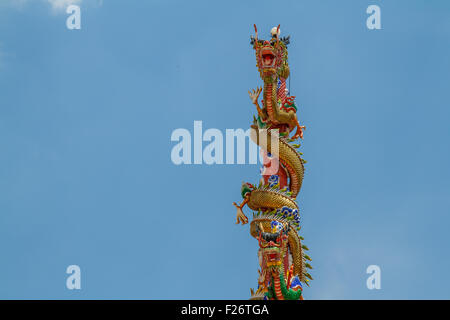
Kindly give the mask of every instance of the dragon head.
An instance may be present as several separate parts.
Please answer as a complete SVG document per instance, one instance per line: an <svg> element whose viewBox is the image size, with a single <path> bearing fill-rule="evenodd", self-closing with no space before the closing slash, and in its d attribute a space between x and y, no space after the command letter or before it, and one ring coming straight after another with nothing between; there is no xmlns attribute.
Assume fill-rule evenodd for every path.
<svg viewBox="0 0 450 320"><path fill-rule="evenodd" d="M289 226L274 220L270 222L270 230L265 230L262 223L259 224L258 229L258 240L260 249L259 254L261 268L271 272L274 271L278 271L281 269L285 270L286 259L288 239L288 234L287 236Z"/></svg>
<svg viewBox="0 0 450 320"><path fill-rule="evenodd" d="M301 299L302 291L302 282L307 284L309 280L305 278L313 279L305 269L312 267L305 260L310 260L309 256L303 254L302 249L307 250L307 247L301 245L299 236L294 229L290 220L276 217L269 213L257 213L253 218L250 229L250 233L258 240L259 246L258 254L260 267L257 292L251 291L253 300L264 299L275 299L294 300Z"/></svg>
<svg viewBox="0 0 450 320"><path fill-rule="evenodd" d="M310 280L305 278L312 279L306 269L310 267L307 262L310 258L305 254L303 250L308 250L308 248L302 245L296 229L296 214L291 218L287 215L270 212L259 212L253 214L253 219L250 224L250 234L258 240L259 248L258 253L260 269L261 269L259 283L267 286L273 273L279 273L285 276L292 267L291 275L298 276L300 281L306 283Z"/></svg>
<svg viewBox="0 0 450 320"><path fill-rule="evenodd" d="M277 27L272 29L272 36L271 40L259 40L256 25L254 25L256 35L251 37L251 43L255 50L257 65L261 78L264 78L268 76L274 76L276 75L285 78L289 77L289 69L287 61L287 45L289 42L289 36L284 38L279 38L280 30L280 25Z"/></svg>

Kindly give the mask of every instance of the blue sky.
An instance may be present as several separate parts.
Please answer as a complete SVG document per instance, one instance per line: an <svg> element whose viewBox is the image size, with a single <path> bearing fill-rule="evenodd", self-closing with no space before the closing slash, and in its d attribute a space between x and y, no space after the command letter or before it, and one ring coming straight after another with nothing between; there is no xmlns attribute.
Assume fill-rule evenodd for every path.
<svg viewBox="0 0 450 320"><path fill-rule="evenodd" d="M193 130L193 120L202 120L204 129L248 128L255 112L246 91L261 84L249 40L255 22L262 35L268 36L269 30L280 22L282 35L290 35L291 93L298 98L300 120L307 128L302 148L307 164L303 186L298 198L302 213L302 234L311 252L314 280L304 294L307 299L448 299L449 270L450 178L450 109L450 3L446 1L311 0L305 1L137 1L80 1L82 16L81 30L67 30L65 11L44 0L0 0L0 247L3 259L0 268L0 299L247 299L257 280L257 243L249 234L248 226L236 226L233 201L240 201L241 181L258 182L259 165L174 165L170 159L172 131L178 128ZM366 29L366 8L373 3L381 6L382 31ZM81 266L82 290L67 290L65 269L72 264ZM367 290L365 269L373 263L381 267L381 290Z"/></svg>

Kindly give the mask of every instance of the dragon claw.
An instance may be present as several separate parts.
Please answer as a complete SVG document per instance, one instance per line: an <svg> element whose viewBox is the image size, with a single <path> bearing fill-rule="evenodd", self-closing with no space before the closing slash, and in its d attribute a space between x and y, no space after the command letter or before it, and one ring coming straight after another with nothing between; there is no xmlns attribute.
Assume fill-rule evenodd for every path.
<svg viewBox="0 0 450 320"><path fill-rule="evenodd" d="M295 135L290 139L295 140L299 139L297 138L303 139L303 132L306 128L307 127L298 125L297 128Z"/></svg>
<svg viewBox="0 0 450 320"><path fill-rule="evenodd" d="M243 213L241 209L238 209L237 216L237 220L236 224L242 223L242 225L244 225L248 223L248 219Z"/></svg>
<svg viewBox="0 0 450 320"><path fill-rule="evenodd" d="M255 88L257 89L253 89L250 91L248 91L249 96L253 103L254 104L256 104L258 100L259 96L262 91L262 88L260 87Z"/></svg>

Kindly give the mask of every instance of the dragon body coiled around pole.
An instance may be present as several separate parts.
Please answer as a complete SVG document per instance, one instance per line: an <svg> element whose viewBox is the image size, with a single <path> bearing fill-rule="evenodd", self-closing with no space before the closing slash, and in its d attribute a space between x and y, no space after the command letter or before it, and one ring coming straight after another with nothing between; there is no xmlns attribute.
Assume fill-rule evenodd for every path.
<svg viewBox="0 0 450 320"><path fill-rule="evenodd" d="M257 290L251 289L251 299L290 300L303 300L303 284L308 285L312 278L307 269L313 269L309 263L310 257L304 252L309 249L301 243L303 239L298 233L300 229L300 213L296 200L303 181L305 161L297 150L300 146L298 139L303 139L303 131L305 127L300 125L297 116L297 109L294 96L290 96L286 86L286 81L290 75L287 46L290 41L290 37L280 37L280 26L272 28L270 40L259 40L256 26L254 26L256 35L251 37L251 44L255 50L257 65L264 86L249 91L249 95L257 110L258 118L254 116L250 138L260 146L263 160L262 177L258 186L244 182L240 190L243 200L240 204L233 203L237 210L237 223L247 224L249 221L242 208L246 205L253 211L253 218L250 224L250 234L258 240L259 245L258 256L260 265ZM258 100L261 93L263 93L260 107ZM295 129L294 135L290 136Z"/></svg>

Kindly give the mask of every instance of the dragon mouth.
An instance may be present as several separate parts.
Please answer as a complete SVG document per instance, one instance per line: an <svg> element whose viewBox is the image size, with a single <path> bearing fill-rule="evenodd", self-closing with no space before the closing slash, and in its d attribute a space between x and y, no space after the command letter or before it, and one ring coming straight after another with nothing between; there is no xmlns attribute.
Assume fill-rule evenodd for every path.
<svg viewBox="0 0 450 320"><path fill-rule="evenodd" d="M271 68L274 66L275 62L275 56L272 51L273 50L265 49L267 50L262 50L261 55L262 67L265 68Z"/></svg>
<svg viewBox="0 0 450 320"><path fill-rule="evenodd" d="M278 260L279 257L277 253L269 253L267 256L269 262L273 262Z"/></svg>
<svg viewBox="0 0 450 320"><path fill-rule="evenodd" d="M275 265L277 265L280 261L280 254L278 250L271 250L266 252L265 251L266 261L268 266Z"/></svg>

